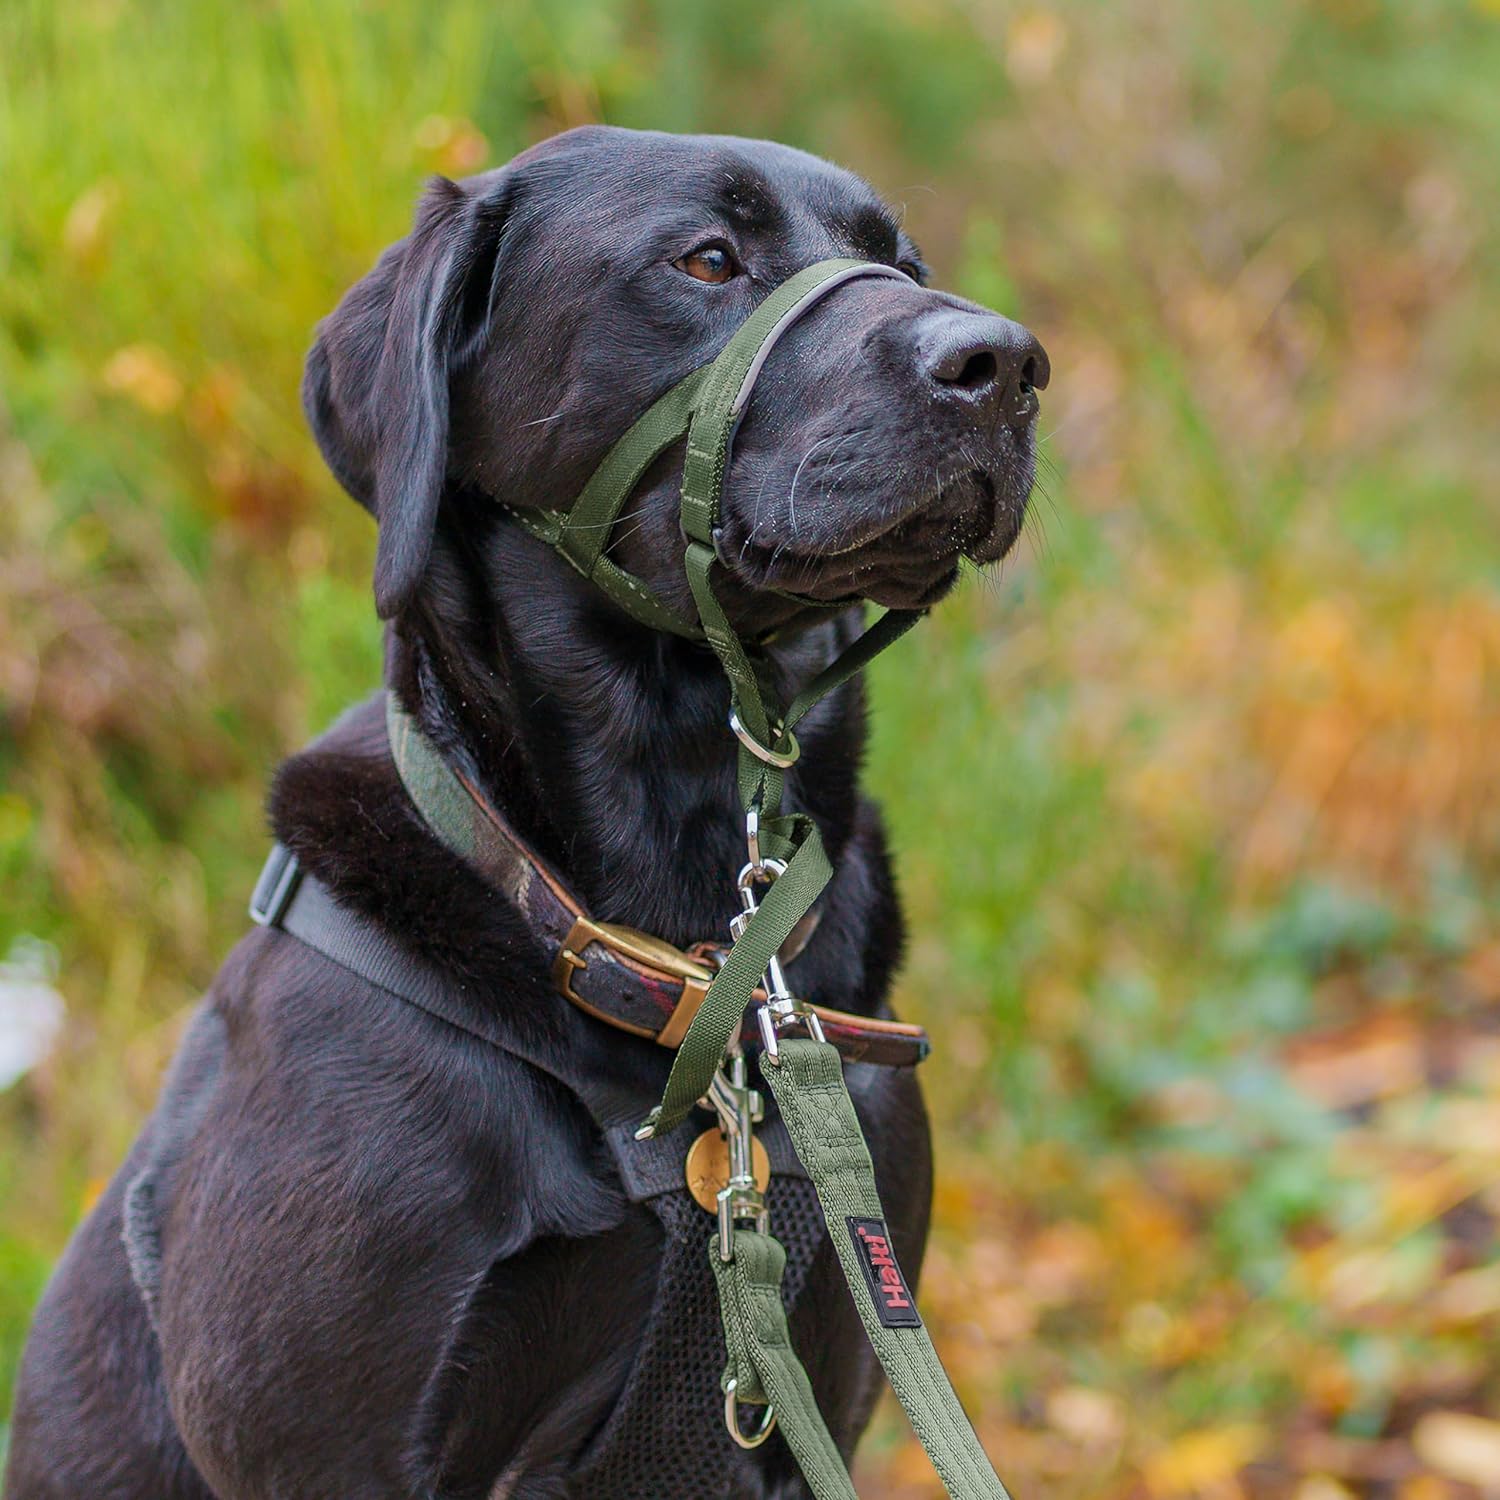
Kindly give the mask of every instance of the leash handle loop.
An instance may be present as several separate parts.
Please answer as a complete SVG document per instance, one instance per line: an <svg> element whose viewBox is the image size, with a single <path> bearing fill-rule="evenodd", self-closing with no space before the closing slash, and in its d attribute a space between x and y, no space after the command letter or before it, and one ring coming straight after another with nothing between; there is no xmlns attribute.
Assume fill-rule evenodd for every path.
<svg viewBox="0 0 1500 1500"><path fill-rule="evenodd" d="M839 1261L866 1332L895 1393L952 1500L1009 1500L1008 1493L989 1462L916 1310L892 1250L868 1150L836 1050L825 1043L792 1038L782 1043L778 1066L761 1066L796 1150L813 1183ZM793 1425L807 1415L778 1403L781 1422L790 1443ZM758 1366L759 1349L752 1345L748 1356Z"/></svg>

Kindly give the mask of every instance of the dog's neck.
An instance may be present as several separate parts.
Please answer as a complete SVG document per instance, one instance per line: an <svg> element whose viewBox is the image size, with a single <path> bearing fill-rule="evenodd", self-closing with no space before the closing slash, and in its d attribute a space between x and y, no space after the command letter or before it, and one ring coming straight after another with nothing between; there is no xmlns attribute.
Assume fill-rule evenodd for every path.
<svg viewBox="0 0 1500 1500"><path fill-rule="evenodd" d="M392 626L386 677L442 752L470 776L523 837L569 881L596 919L625 922L679 944L722 938L735 910L734 878L745 858L744 819L736 783L737 745L727 726L728 686L718 661L707 647L643 629L627 619L549 548L489 511L440 534L420 603ZM865 725L860 690L852 686L833 695L798 728L805 759L789 774L784 805L812 812L835 861L853 829ZM781 697L831 659L857 622L828 620L768 653Z"/></svg>

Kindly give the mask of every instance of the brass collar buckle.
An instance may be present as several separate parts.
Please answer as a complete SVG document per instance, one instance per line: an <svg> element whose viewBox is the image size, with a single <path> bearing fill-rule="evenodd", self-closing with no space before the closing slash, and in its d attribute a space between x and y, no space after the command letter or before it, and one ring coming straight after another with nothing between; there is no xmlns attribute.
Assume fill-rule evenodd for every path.
<svg viewBox="0 0 1500 1500"><path fill-rule="evenodd" d="M557 989L574 1004L587 1009L587 1002L572 990L573 973L589 967L583 953L590 944L597 943L618 956L647 968L704 986L711 982L714 971L683 951L655 936L621 924L599 922L580 914L576 919L554 962L552 978Z"/></svg>

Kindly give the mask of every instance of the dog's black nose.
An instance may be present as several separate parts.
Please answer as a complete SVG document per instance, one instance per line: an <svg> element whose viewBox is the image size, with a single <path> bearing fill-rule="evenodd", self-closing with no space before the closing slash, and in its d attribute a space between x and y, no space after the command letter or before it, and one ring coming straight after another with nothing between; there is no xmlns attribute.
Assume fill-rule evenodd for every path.
<svg viewBox="0 0 1500 1500"><path fill-rule="evenodd" d="M943 397L991 410L1012 426L1020 427L1034 418L1038 407L1034 392L1048 385L1050 366L1045 350L1033 334L1015 322L993 314L948 309L925 321L918 338L918 361L922 372Z"/></svg>

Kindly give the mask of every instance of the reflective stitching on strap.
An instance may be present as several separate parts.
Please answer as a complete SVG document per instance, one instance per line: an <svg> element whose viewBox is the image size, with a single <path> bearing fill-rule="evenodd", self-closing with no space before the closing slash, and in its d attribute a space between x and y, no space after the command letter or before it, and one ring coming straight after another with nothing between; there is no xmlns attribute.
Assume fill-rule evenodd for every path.
<svg viewBox="0 0 1500 1500"><path fill-rule="evenodd" d="M830 293L851 280L868 277L886 277L907 281L906 275L895 268L872 262L848 267L829 276L808 290L782 314L762 341L746 372L730 407L731 414L737 416L742 412L769 354L790 327Z"/></svg>

